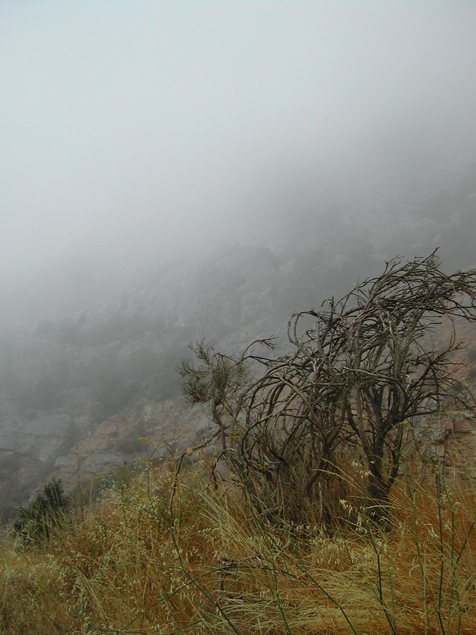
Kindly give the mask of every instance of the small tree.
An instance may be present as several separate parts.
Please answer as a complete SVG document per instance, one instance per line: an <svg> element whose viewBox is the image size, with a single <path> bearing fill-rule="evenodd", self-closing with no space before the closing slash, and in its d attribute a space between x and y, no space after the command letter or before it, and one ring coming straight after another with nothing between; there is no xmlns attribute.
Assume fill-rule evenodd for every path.
<svg viewBox="0 0 476 635"><path fill-rule="evenodd" d="M445 275L435 254L404 263L398 258L388 262L382 275L358 284L340 300L328 299L320 311L314 310L294 314L289 322L288 335L295 352L276 358L256 358L265 368L258 378L248 378L231 410L240 441L231 456L234 467L258 504L267 508L302 510L305 498L313 498L316 490L322 496L322 484L336 466L336 452L339 444L357 447L367 466L369 496L377 516L382 512L399 471L406 421L436 412L450 403L473 410L474 400L470 392L455 378L452 354L462 345L456 341L454 323L456 317L475 322L476 270ZM229 388L236 394L237 386L230 382L220 359L215 352L207 362L207 369L217 369L217 376L227 379L203 384L205 375L189 366L190 384L206 401L217 396L217 403L225 403ZM448 318L452 323L452 335L446 344L436 346L432 339L436 327Z"/></svg>
<svg viewBox="0 0 476 635"><path fill-rule="evenodd" d="M455 377L455 364L451 361L452 353L462 346L455 338L454 320L458 317L475 322L476 274L475 270L447 275L442 272L438 258L434 252L430 257L402 264L398 258L388 263L382 275L358 285L339 302L328 301L329 310L322 312L311 311L306 314L316 319L315 325L298 338L295 327L291 340L304 355L308 354L317 373L338 386L340 413L346 413L347 423L359 439L370 475L369 494L376 501L385 500L398 473L405 421L415 417L435 413L450 402L471 410L475 404L472 395ZM452 335L446 344L438 346L430 339L434 329L446 318L452 321ZM305 314L294 316L294 327ZM386 456L388 460L388 471L383 463Z"/></svg>

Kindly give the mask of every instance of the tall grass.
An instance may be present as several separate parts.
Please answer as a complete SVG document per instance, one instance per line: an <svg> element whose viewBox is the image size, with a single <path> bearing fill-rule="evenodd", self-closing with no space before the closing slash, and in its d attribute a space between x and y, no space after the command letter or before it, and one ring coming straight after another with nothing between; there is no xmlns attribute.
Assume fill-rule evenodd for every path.
<svg viewBox="0 0 476 635"><path fill-rule="evenodd" d="M416 466L413 472L409 467L393 491L385 526L375 523L366 509L365 489L358 473L347 475L349 493L332 525L277 523L259 515L244 493L233 485L213 487L203 465L183 475L171 500L174 477L173 467L149 468L105 491L101 502L82 510L64 531L57 530L44 545L18 550L7 540L1 546L0 599L0 631L8 634L151 633L270 634L416 634L476 634L476 487L473 480Z"/></svg>

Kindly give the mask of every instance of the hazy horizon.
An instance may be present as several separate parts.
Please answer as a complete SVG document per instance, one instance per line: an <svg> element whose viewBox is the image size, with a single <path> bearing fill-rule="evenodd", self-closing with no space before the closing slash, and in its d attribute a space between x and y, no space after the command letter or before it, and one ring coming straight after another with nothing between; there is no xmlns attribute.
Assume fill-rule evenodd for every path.
<svg viewBox="0 0 476 635"><path fill-rule="evenodd" d="M119 2L33 3L1 2L0 7L1 130L0 185L2 208L0 263L3 279L20 270L28 271L64 253L134 266L139 262L160 261L229 240L264 245L280 241L298 216L325 213L335 197L350 216L380 213L365 209L366 193L403 178L417 181L434 168L453 164L471 156L476 138L476 47L474 40L476 5L468 2L242 2Z"/></svg>

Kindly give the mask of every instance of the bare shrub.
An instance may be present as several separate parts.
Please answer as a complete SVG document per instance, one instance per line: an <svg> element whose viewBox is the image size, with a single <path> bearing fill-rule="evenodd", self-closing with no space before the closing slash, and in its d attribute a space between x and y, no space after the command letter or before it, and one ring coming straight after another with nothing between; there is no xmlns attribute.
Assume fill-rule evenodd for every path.
<svg viewBox="0 0 476 635"><path fill-rule="evenodd" d="M299 518L309 505L325 515L334 474L344 471L352 456L362 457L368 474L368 496L375 515L382 516L399 470L406 432L417 417L429 415L450 404L464 409L474 409L474 397L456 378L452 354L461 347L454 332L444 344L432 342L435 329L445 321L457 318L475 322L476 271L459 271L449 276L443 272L436 253L404 263L398 258L388 262L382 275L358 284L340 300L328 299L321 309L295 313L289 322L288 335L293 351L278 358L258 357L248 353L233 358L215 352L213 347L200 343L194 350L200 362L198 368L186 362L182 369L185 394L191 402L211 402L214 421L221 426L223 446L233 470L265 513ZM262 374L250 373L249 363L259 362ZM232 446L227 449L224 440L228 429ZM225 410L228 417L227 423L221 416Z"/></svg>

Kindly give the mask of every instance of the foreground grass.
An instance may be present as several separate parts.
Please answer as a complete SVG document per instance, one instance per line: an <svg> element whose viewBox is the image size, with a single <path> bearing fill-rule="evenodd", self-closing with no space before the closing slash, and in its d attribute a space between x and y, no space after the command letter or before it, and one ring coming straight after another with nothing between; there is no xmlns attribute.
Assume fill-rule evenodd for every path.
<svg viewBox="0 0 476 635"><path fill-rule="evenodd" d="M341 502L342 518L326 533L316 526L272 525L262 520L240 491L210 488L206 475L198 470L184 478L170 503L174 475L165 468L158 471L150 468L105 493L101 503L79 511L69 526L45 545L25 550L16 549L8 541L1 544L0 597L0 631L9 634L151 633L270 634L432 634L476 634L476 532L475 527L476 489L471 480L454 478L449 482L433 473L402 477L394 492L387 528L378 528L366 517L365 507L354 498Z"/></svg>

